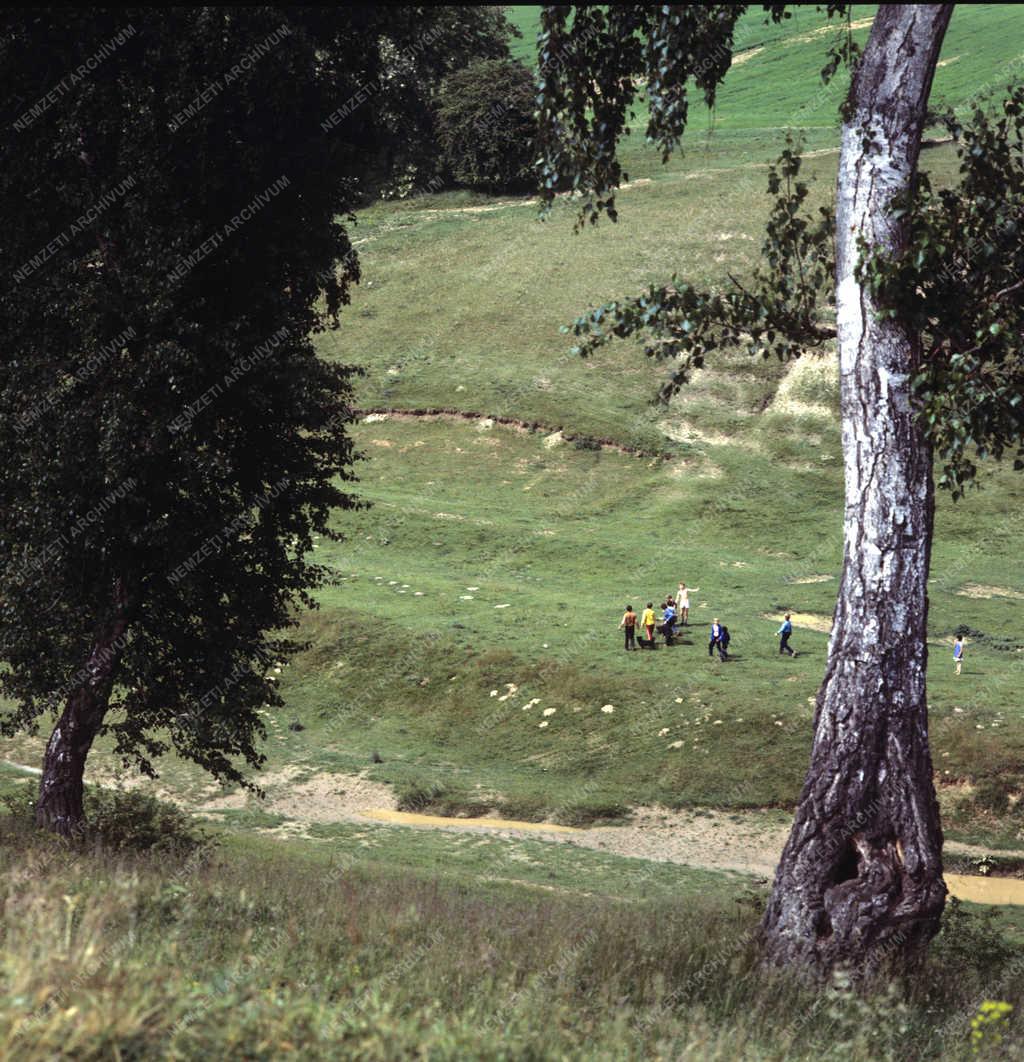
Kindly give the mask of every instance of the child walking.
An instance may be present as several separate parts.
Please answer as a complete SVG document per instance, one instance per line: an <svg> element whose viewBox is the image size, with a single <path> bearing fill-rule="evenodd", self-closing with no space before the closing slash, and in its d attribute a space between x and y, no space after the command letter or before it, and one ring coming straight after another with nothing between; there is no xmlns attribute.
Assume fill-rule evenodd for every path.
<svg viewBox="0 0 1024 1062"><path fill-rule="evenodd" d="M777 632L777 636L781 636L779 651L780 654L785 653L792 657L796 656L795 651L788 644L793 628L791 621L791 614L786 612L783 623Z"/></svg>
<svg viewBox="0 0 1024 1062"><path fill-rule="evenodd" d="M631 605L627 605L618 629L625 631L625 649L627 652L638 648L635 641L635 631L638 618Z"/></svg>
<svg viewBox="0 0 1024 1062"><path fill-rule="evenodd" d="M647 640L649 645L653 648L654 643L656 620L652 602L648 602L642 616L642 624L646 631Z"/></svg>
<svg viewBox="0 0 1024 1062"><path fill-rule="evenodd" d="M963 636L956 636L953 649L953 657L955 664L955 674L959 676L961 673L964 651Z"/></svg>

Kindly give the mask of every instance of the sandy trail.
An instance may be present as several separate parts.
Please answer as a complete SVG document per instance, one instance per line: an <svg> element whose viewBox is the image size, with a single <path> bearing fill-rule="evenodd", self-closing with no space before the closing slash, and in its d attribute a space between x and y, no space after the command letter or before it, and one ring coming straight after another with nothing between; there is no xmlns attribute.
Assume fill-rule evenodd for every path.
<svg viewBox="0 0 1024 1062"><path fill-rule="evenodd" d="M637 807L629 825L580 828L551 823L510 820L491 815L472 818L456 818L398 811L391 787L361 775L306 775L301 767L292 766L265 775L258 781L268 795L263 801L240 792L209 796L200 804L171 796L164 789L155 794L203 817L216 818L220 810L249 808L288 816L287 835L303 837L308 824L330 822L370 823L451 832L481 832L511 839L529 837L544 842L570 844L628 857L745 874L770 881L790 829L791 815L779 810L729 811L698 809L678 811L657 807ZM1024 880L949 874L946 879L951 895L978 903L1024 904ZM92 782L150 791L154 784L147 779L117 781L111 776L92 774ZM984 847L947 841L943 849L950 855L977 857L993 853ZM40 770L3 759L5 766L36 776ZM998 850L998 856L1024 859L1024 850Z"/></svg>

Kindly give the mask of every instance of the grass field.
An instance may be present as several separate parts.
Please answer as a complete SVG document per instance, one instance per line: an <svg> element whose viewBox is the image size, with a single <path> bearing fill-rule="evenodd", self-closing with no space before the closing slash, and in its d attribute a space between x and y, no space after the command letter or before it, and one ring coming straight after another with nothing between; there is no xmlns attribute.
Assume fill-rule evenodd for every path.
<svg viewBox="0 0 1024 1062"><path fill-rule="evenodd" d="M730 75L720 109L738 133L705 141L665 168L648 152L620 201L621 221L574 235L568 205L542 223L532 202L449 193L381 204L363 212L356 230L365 276L339 331L320 338L324 355L364 366L358 401L365 408L452 408L536 425L532 432L482 421L371 417L359 426L361 493L374 507L342 521L346 543L320 543L318 557L339 575L304 626L316 647L280 677L289 708L270 733L269 767L334 772L361 770L408 793L432 792L447 807L518 809L526 817L601 818L638 805L790 806L802 779L810 737L811 700L821 677L840 561L841 476L834 360L827 350L789 366L721 355L666 409L650 401L668 367L646 360L632 343L615 344L587 362L573 357L561 327L590 306L676 272L701 283L720 284L755 261L767 204L764 163L777 151L785 92L812 91L822 38L803 11L779 28L748 14L739 31L761 49ZM1024 570L1017 545L1024 480L991 467L980 490L956 507L941 497L932 578L930 686L936 766L956 836L1011 844L1019 833L1013 816L1000 816L1024 785L1019 697L1023 637L1015 623ZM936 90L958 102L1015 58L1008 9L996 4L957 11ZM623 654L615 629L624 604L661 600L681 579L698 588L684 644L652 654ZM722 665L705 653L706 624L717 614L731 627L735 661ZM817 203L830 197L837 156L827 146L806 161ZM782 609L798 611L795 661L778 657L773 633ZM170 759L163 783L175 791L199 793L202 779ZM959 626L969 627L967 667L958 681L951 673L949 645ZM949 145L926 151L924 164L942 180L952 180L955 159ZM762 115L744 94L744 78L780 89L757 94L779 109ZM556 429L644 450L640 457L560 437ZM7 755L36 763L38 741L8 741ZM514 9L529 38L535 9Z"/></svg>
<svg viewBox="0 0 1024 1062"><path fill-rule="evenodd" d="M223 832L220 853L194 881L172 883L151 857L86 858L43 879L35 907L18 894L17 861L37 845L8 824L0 886L24 919L6 944L12 969L33 970L9 985L0 1044L69 977L76 986L40 1033L40 1060L70 1041L83 1059L119 1035L182 1058L200 1043L269 1059L305 1043L326 1054L340 1035L352 1058L435 1057L777 1058L846 1057L967 1057L966 1024L982 995L1017 999L993 940L1018 941L1020 918L1003 915L996 932L952 926L937 954L934 988L864 1008L840 993L825 1004L753 976L744 935L756 922L758 888L735 874L550 843L354 822L330 811L340 790L394 793L403 808L582 825L626 821L634 808L715 809L778 827L797 796L810 750L812 702L822 675L841 558L842 481L834 356L824 349L788 366L723 353L666 408L650 401L667 370L624 342L582 362L560 329L592 306L672 274L715 286L755 263L767 208L766 169L789 125L806 126L814 205L829 201L836 164L835 109L842 90L819 88L827 36L808 7L779 27L744 15L738 55L711 126L696 115L687 152L663 168L636 133L624 148L632 183L619 197L620 220L574 236L567 204L540 222L535 202L452 192L378 204L363 212L354 233L364 274L339 331L318 337L323 355L364 367L357 400L368 415L353 429L362 451L359 492L373 507L338 519L344 543L317 542L317 557L338 576L301 628L314 645L279 676L287 708L267 723L267 804L215 789L191 766L169 757L154 791L201 811ZM980 489L956 505L940 497L929 611L931 739L947 837L996 849L1023 846L1024 721L1021 717L1024 477L986 465ZM1002 79L1020 53L1019 16L1009 5L957 9L934 91L957 107ZM690 626L676 647L625 655L616 628L624 605L660 600L682 580L694 588ZM79 978L103 934L138 924L141 944L120 962ZM734 659L724 664L706 654L706 625L717 615L731 627ZM43 739L28 736L0 741L0 759L37 764ZM774 633L783 609L796 612L795 660L779 657ZM923 164L943 182L953 179L955 155L945 144L926 151ZM117 1000L107 1042L85 1018L94 999ZM518 7L519 55L531 59L537 9ZM117 768L103 739L90 757L90 778L109 781ZM954 677L950 649L956 629L968 628L965 674ZM161 970L169 989L162 1001L138 986L142 970ZM0 788L23 793L33 782L0 765ZM956 1033L936 1040L937 1014L957 1016ZM434 408L462 411L466 418L415 416ZM62 923L63 897L83 898ZM814 1021L780 1021L813 1007Z"/></svg>
<svg viewBox="0 0 1024 1062"><path fill-rule="evenodd" d="M210 847L172 854L140 854L128 848L61 849L10 816L0 817L0 893L6 914L0 1043L5 1058L26 1062L65 1058L340 1058L389 1062L393 1059L814 1059L971 1058L970 1022L983 998L1021 1002L1013 949L1022 931L1019 919L952 908L920 982L856 995L839 984L823 995L757 969L753 940L763 893L722 874L598 855L584 859L523 841L443 843L434 835L387 830L298 843L227 834Z"/></svg>

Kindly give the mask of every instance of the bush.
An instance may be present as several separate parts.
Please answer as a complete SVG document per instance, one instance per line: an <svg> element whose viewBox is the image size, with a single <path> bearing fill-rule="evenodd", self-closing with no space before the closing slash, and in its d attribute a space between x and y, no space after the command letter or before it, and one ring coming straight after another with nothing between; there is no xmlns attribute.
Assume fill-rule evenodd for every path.
<svg viewBox="0 0 1024 1062"><path fill-rule="evenodd" d="M120 851L146 852L187 857L213 848L214 841L197 827L193 819L179 808L144 794L88 786L85 792L84 807L87 825L79 839L89 843L98 843L104 848ZM35 788L26 787L16 792L0 795L0 803L8 813L0 821L0 833L8 843L15 838L30 839L42 836L60 840L56 836L39 830L35 824Z"/></svg>
<svg viewBox="0 0 1024 1062"><path fill-rule="evenodd" d="M1009 805L1009 785L1000 778L984 778L979 781L972 797L973 806L983 812L987 812L997 815L1002 815L1007 812Z"/></svg>
<svg viewBox="0 0 1024 1062"><path fill-rule="evenodd" d="M196 826L193 819L185 812L174 805L162 802L150 795L108 789L94 788L87 791L85 809L90 836L95 836L105 846L118 850L151 851L184 856L209 846L211 842Z"/></svg>
<svg viewBox="0 0 1024 1062"><path fill-rule="evenodd" d="M931 958L941 966L960 971L976 970L990 978L997 975L1014 954L1006 939L999 923L998 909L987 907L979 913L968 912L957 898L950 898L943 914L940 931L932 947Z"/></svg>
<svg viewBox="0 0 1024 1062"><path fill-rule="evenodd" d="M437 120L437 131L442 164L457 184L487 192L526 192L536 189L536 179L533 169L533 142L536 132L534 113L534 86L531 73L520 63L510 60L483 60L475 62L451 75L442 85Z"/></svg>

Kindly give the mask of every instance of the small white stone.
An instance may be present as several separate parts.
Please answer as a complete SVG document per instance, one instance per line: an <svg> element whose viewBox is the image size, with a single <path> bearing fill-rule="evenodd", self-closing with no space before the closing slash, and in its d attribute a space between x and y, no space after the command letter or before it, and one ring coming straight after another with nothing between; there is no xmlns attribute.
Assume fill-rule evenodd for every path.
<svg viewBox="0 0 1024 1062"><path fill-rule="evenodd" d="M549 726L548 721L544 720L546 721L543 721L538 724L538 728L545 728Z"/></svg>
<svg viewBox="0 0 1024 1062"><path fill-rule="evenodd" d="M614 712L614 706L610 704L606 704L601 707L601 711L606 714L610 714Z"/></svg>

